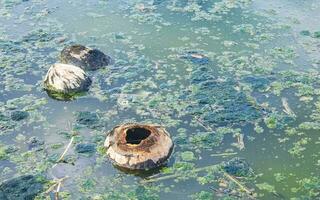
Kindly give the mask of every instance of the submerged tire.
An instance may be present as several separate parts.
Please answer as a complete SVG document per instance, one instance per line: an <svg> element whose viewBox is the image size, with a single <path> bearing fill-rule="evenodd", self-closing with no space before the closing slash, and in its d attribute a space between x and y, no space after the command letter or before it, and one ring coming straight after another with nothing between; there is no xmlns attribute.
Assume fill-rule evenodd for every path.
<svg viewBox="0 0 320 200"><path fill-rule="evenodd" d="M73 45L64 48L61 53L60 58L61 63L70 64L77 66L83 69L84 70L95 70L108 65L111 63L111 58L100 51L96 49L92 49L81 45Z"/></svg>
<svg viewBox="0 0 320 200"><path fill-rule="evenodd" d="M55 64L51 66L46 75L44 81L44 85L45 89L51 92L56 92L65 94L81 92L87 91L89 87L91 84L91 80L82 69L76 66L64 64Z"/></svg>
<svg viewBox="0 0 320 200"><path fill-rule="evenodd" d="M165 163L171 154L173 147L173 143L168 132L164 128L160 126L141 124L130 123L115 127L113 130L108 133L104 145L106 149L107 156L111 159L114 164L120 167L135 170L135 169L142 170L152 169L153 168L158 167Z"/></svg>

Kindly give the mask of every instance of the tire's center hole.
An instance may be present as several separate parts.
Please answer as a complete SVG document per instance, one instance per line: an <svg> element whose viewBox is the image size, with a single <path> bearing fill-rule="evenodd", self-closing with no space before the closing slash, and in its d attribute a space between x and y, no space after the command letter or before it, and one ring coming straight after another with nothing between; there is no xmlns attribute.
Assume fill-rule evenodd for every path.
<svg viewBox="0 0 320 200"><path fill-rule="evenodd" d="M151 133L150 131L144 128L131 128L126 131L126 139L127 143L132 144L140 144L140 142L148 137Z"/></svg>

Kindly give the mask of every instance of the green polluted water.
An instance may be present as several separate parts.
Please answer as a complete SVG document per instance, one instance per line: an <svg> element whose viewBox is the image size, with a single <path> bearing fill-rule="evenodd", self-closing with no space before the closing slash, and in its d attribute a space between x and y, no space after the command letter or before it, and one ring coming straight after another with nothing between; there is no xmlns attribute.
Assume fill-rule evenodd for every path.
<svg viewBox="0 0 320 200"><path fill-rule="evenodd" d="M54 199L61 179L58 199L291 199L320 199L320 155L319 151L320 137L320 27L320 3L316 0L272 0L268 1L256 0L136 0L124 1L106 0L78 1L0 0L0 180L5 183L0 186L1 198L13 199L14 187L6 181L17 176L16 192L23 196L24 188L23 183L36 184L35 190L29 192L33 199ZM137 122L161 124L170 132L175 145L173 153L165 166L146 172L130 172L117 168L107 159L103 145L107 131L124 122ZM115 63L103 69L88 72L93 81L89 91L71 101L62 101L51 98L43 89L42 81L49 67L58 61L60 52L66 45L81 44L99 49L112 57ZM64 157L59 160L71 139L71 145Z"/></svg>

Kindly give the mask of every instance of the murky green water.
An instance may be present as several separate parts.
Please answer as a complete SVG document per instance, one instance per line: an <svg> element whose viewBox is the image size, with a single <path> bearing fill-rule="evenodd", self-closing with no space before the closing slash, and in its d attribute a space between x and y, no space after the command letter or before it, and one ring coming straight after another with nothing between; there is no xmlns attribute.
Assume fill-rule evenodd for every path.
<svg viewBox="0 0 320 200"><path fill-rule="evenodd" d="M68 176L61 186L59 199L251 199L320 199L320 156L319 152L320 136L320 53L320 2L316 0L267 0L181 0L81 1L0 0L0 7L0 146L0 181L24 174L44 174L48 180ZM132 121L157 123L165 126L171 134L175 144L174 152L165 167L146 173L128 173L115 168L107 159L102 148L106 132L119 124ZM102 50L114 59L114 64L98 71L89 72L94 82L89 92L73 101L59 101L50 98L42 88L42 80L50 66L57 62L60 51L69 44L81 44ZM252 176L234 177L254 195L249 195L219 170L205 170L197 172L199 168L221 164L235 157L245 158L254 172ZM86 154L76 153L75 146L82 143L96 144L96 152ZM76 114L82 111L90 111L94 117L89 124L80 124ZM63 162L54 166L73 135L75 139ZM16 121L12 116L15 111L27 111L27 117ZM49 182L44 186L48 188L55 182ZM53 191L46 198L55 197Z"/></svg>

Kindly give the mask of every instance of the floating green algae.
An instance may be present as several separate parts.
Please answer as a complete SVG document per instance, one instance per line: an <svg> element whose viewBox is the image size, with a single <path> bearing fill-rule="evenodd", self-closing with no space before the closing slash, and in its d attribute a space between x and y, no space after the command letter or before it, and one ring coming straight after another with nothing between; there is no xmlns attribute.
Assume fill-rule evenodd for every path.
<svg viewBox="0 0 320 200"><path fill-rule="evenodd" d="M58 1L12 1L2 0L0 8L0 114L0 177L1 183L18 175L45 173L52 182L45 185L45 190L54 184L57 178L69 177L61 184L60 199L78 199L82 198L103 199L245 199L252 197L259 199L314 199L318 197L318 190L319 156L317 148L319 144L319 80L318 29L312 25L319 14L318 2L228 0L206 1L193 0L173 1L148 0L72 2ZM113 167L106 159L103 144L106 132L118 124L132 121L161 124L166 127L174 140L175 148L172 156L163 168L143 173L126 173ZM42 80L48 68L57 61L59 53L66 45L79 43L100 49L114 57L115 63L108 68L88 73L94 80L88 93L78 96L72 96L71 101L58 101L47 94L42 88ZM235 157L245 158L255 174L239 178L232 171L228 171L245 187L252 192L251 196L224 175L219 164L229 162ZM72 138L74 138L69 150L61 161L57 162ZM47 194L40 194L37 199L49 198ZM17 112L29 113L27 117L21 117ZM298 12L302 7L306 12ZM237 167L248 166L243 163Z"/></svg>
<svg viewBox="0 0 320 200"><path fill-rule="evenodd" d="M191 103L187 109L190 113L201 119L204 123L209 125L234 124L246 121L253 121L261 116L262 113L254 102L250 102L245 93L241 91L237 91L237 87L238 85L234 78L230 77L230 78L223 79L218 76L216 76L211 71L208 66L205 67L195 66L196 69L191 73L191 90L188 99Z"/></svg>

